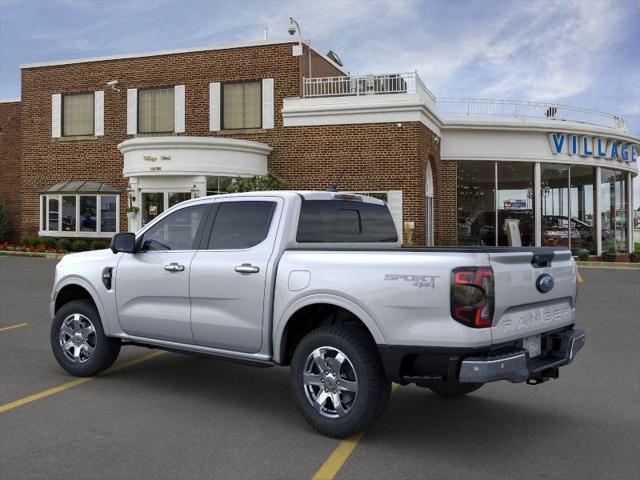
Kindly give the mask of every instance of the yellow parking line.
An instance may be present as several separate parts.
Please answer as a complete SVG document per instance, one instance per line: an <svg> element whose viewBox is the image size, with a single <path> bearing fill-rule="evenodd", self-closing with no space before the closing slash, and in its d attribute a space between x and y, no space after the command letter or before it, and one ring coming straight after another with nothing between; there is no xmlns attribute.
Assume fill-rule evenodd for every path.
<svg viewBox="0 0 640 480"><path fill-rule="evenodd" d="M341 441L340 443L315 474L311 480L332 480L342 467L366 432L361 432ZM392 394L401 385L393 383L392 388Z"/></svg>
<svg viewBox="0 0 640 480"><path fill-rule="evenodd" d="M14 329L28 326L28 324L26 323L19 323L21 324L16 324L0 328L0 332L2 332Z"/></svg>
<svg viewBox="0 0 640 480"><path fill-rule="evenodd" d="M0 405L0 413L4 413L35 401L61 392L74 387L88 382L98 377L96 376L92 377L86 377L77 379L58 386L22 398L6 404ZM133 359L115 366L100 375L103 375L116 372L134 365L150 360L166 353L165 351L158 351Z"/></svg>
<svg viewBox="0 0 640 480"><path fill-rule="evenodd" d="M578 283L584 283L583 277L581 276L580 272L577 272L577 279Z"/></svg>

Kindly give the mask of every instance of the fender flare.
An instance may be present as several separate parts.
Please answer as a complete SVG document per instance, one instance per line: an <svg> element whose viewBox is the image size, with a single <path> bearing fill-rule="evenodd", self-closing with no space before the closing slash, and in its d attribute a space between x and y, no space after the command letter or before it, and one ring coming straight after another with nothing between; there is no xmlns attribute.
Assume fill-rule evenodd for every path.
<svg viewBox="0 0 640 480"><path fill-rule="evenodd" d="M95 304L101 319L104 331L107 336L111 335L113 332L100 297L95 290L92 284L82 277L78 276L69 276L62 279L55 287L55 296L52 300L51 307L51 316L53 320L55 313L55 303L61 290L68 286L78 286L87 291Z"/></svg>
<svg viewBox="0 0 640 480"><path fill-rule="evenodd" d="M371 315L365 309L354 302L338 294L332 293L318 293L314 294L310 294L298 299L289 305L284 311L274 328L273 333L273 361L279 365L282 361L284 344L283 343L283 337L285 329L296 312L305 307L316 304L328 304L340 307L350 312L361 320L371 334L376 344L385 344L383 333Z"/></svg>

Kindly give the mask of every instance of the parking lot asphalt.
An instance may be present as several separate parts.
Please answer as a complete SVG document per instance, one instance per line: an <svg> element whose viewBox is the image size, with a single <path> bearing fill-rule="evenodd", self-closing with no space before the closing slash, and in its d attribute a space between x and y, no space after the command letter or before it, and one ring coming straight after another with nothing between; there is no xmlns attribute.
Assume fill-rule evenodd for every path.
<svg viewBox="0 0 640 480"><path fill-rule="evenodd" d="M238 478L311 479L341 442L315 434L298 413L289 392L288 368L257 369L212 359L167 353L3 411L1 407L75 380L60 369L50 353L48 304L55 259L0 257L0 477L10 479L37 478L173 479L180 478ZM640 478L638 447L640 422L640 270L584 269L579 289L578 324L588 332L587 343L574 364L561 369L560 379L535 386L502 382L487 385L467 397L448 401L415 386L397 388L383 420L365 434L337 473L337 479L445 478L460 479L603 479ZM116 366L150 354L147 348L124 347Z"/></svg>

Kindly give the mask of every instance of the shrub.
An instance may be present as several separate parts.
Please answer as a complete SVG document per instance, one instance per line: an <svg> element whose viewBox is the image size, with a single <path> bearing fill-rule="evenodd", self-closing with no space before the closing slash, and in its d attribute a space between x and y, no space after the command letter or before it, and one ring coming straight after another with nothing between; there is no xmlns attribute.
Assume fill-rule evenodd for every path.
<svg viewBox="0 0 640 480"><path fill-rule="evenodd" d="M90 249L93 250L99 250L107 248L106 242L102 240L92 240L90 244Z"/></svg>
<svg viewBox="0 0 640 480"><path fill-rule="evenodd" d="M43 245L52 249L53 249L57 248L57 243L56 239L52 238L44 237L40 237L36 239L37 243L34 245Z"/></svg>
<svg viewBox="0 0 640 480"><path fill-rule="evenodd" d="M578 256L579 260L583 261L587 261L588 260L590 255L589 251L585 250L581 250L578 252Z"/></svg>
<svg viewBox="0 0 640 480"><path fill-rule="evenodd" d="M0 197L0 243L6 240L9 232L9 224L5 208L4 202Z"/></svg>
<svg viewBox="0 0 640 480"><path fill-rule="evenodd" d="M71 251L72 247L72 243L70 239L62 238L57 240L57 248L62 250Z"/></svg>
<svg viewBox="0 0 640 480"><path fill-rule="evenodd" d="M33 246L37 245L38 241L36 236L36 238L32 237L25 237L20 242L22 246L29 246L27 245Z"/></svg>
<svg viewBox="0 0 640 480"><path fill-rule="evenodd" d="M75 252L79 252L87 250L87 245L86 241L82 240L76 240L72 242L71 247L71 251Z"/></svg>

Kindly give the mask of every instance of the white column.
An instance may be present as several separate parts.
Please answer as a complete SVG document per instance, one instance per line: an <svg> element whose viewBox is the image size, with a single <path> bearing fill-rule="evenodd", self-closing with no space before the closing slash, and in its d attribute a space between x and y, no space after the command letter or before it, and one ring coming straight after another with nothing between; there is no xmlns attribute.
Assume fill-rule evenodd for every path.
<svg viewBox="0 0 640 480"><path fill-rule="evenodd" d="M541 172L540 162L534 162L534 217L535 239L535 246L541 246L542 238L541 226L542 206Z"/></svg>
<svg viewBox="0 0 640 480"><path fill-rule="evenodd" d="M628 252L630 253L634 251L634 243L633 239L634 231L634 221L633 198L633 177L631 172L627 172L627 180L628 188L627 194L628 198L627 200L628 206L627 210L628 220Z"/></svg>
<svg viewBox="0 0 640 480"><path fill-rule="evenodd" d="M602 256L602 234L601 211L600 185L601 179L601 167L596 167L596 179L594 187L595 216L594 222L596 234L596 253L598 256Z"/></svg>

